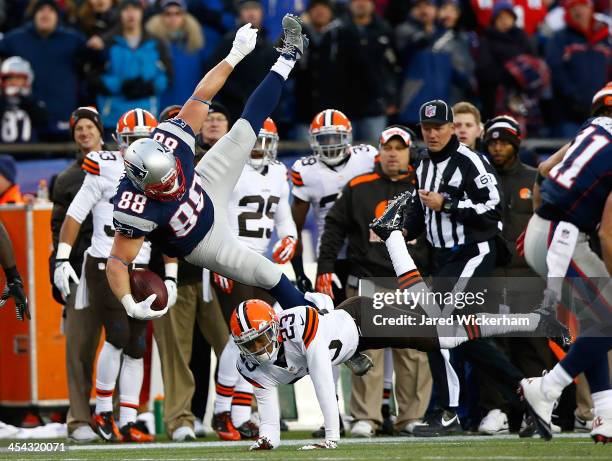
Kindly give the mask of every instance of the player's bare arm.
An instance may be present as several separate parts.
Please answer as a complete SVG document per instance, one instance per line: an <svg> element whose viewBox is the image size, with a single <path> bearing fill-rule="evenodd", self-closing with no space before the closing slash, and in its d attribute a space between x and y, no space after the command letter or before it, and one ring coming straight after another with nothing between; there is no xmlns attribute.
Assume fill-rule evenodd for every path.
<svg viewBox="0 0 612 461"><path fill-rule="evenodd" d="M599 230L599 236L601 244L603 259L609 274L612 274L612 193L610 193L607 198L603 213Z"/></svg>
<svg viewBox="0 0 612 461"><path fill-rule="evenodd" d="M238 30L231 50L227 57L210 70L197 85L192 96L183 106L177 117L185 121L192 129L195 133L199 133L208 114L208 107L212 99L223 86L236 65L248 54L254 49L257 36L257 29L252 28L250 22Z"/></svg>

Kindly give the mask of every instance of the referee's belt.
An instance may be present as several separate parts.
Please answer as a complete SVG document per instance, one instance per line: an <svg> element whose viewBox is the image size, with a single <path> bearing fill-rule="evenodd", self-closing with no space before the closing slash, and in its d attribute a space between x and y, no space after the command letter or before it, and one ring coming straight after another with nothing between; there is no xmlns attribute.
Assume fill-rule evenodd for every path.
<svg viewBox="0 0 612 461"><path fill-rule="evenodd" d="M87 254L87 262L91 261L92 263L97 265L101 269L99 270L105 269L108 259L109 258L103 258L93 257ZM149 265L141 263L132 263L128 265L128 270L143 269L147 269Z"/></svg>

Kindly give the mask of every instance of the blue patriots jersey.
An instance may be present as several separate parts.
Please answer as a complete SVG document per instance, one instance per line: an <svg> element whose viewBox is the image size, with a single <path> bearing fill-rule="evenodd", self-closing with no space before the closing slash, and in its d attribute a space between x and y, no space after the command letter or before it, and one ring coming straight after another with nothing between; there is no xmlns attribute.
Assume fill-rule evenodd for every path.
<svg viewBox="0 0 612 461"><path fill-rule="evenodd" d="M195 172L194 159L195 138L192 130L183 120L175 118L160 124L153 132L151 137L172 150L182 169L186 183L186 190L182 197L173 201L162 201L151 199L140 190L136 188L126 175L121 179L114 200L113 222L116 230L127 237L136 238L144 236L161 247L164 254L173 257L187 256L202 240L213 224L214 214L212 203L203 189L201 179Z"/></svg>
<svg viewBox="0 0 612 461"><path fill-rule="evenodd" d="M606 200L612 189L612 118L606 117L598 117L589 120L583 125L579 133L566 153L562 161L553 168L541 186L542 205L537 211L538 215L549 220L570 222L583 232L588 233L594 232L600 222Z"/></svg>

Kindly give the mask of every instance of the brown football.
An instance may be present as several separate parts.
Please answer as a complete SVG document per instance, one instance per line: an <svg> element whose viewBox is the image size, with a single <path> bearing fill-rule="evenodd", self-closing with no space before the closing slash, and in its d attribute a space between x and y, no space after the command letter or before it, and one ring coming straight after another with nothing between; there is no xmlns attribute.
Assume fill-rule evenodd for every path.
<svg viewBox="0 0 612 461"><path fill-rule="evenodd" d="M137 269L130 272L130 284L132 296L136 302L140 302L144 300L152 294L157 294L157 297L151 307L152 310L163 310L167 304L168 300L168 295L166 287L163 280L154 272L144 269Z"/></svg>

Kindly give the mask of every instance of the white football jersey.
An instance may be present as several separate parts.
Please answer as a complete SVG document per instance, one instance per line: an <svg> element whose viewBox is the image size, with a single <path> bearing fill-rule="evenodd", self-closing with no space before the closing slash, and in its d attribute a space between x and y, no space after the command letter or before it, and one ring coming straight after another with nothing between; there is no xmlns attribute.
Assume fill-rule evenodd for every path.
<svg viewBox="0 0 612 461"><path fill-rule="evenodd" d="M292 217L289 202L289 188L287 176L287 168L280 162L274 161L259 171L247 164L244 169L233 191L227 208L230 227L239 240L246 244L249 248L261 254L266 253L275 226L280 239L288 236L297 236L296 227Z"/></svg>
<svg viewBox="0 0 612 461"><path fill-rule="evenodd" d="M113 243L115 232L113 225L113 201L119 181L124 172L124 163L122 155L116 151L92 151L85 157L82 167L86 174L82 185L66 213L81 224L91 211L93 215L93 233L90 247L87 251L92 257L107 258L110 254ZM149 262L151 249L150 242L146 240L133 263L145 264Z"/></svg>
<svg viewBox="0 0 612 461"><path fill-rule="evenodd" d="M372 171L375 164L375 158L379 151L374 146L362 144L350 147L350 156L346 162L335 167L328 166L313 155L296 160L293 165L291 173L293 185L292 194L299 199L309 202L315 214L316 223L319 233L319 240L317 244L317 254L325 222L325 218L335 201L342 188L354 177Z"/></svg>
<svg viewBox="0 0 612 461"><path fill-rule="evenodd" d="M332 365L338 365L350 359L357 351L359 336L356 325L350 314L343 310L336 310L323 314L309 306L299 306L279 312L280 335L283 339L275 361L256 366L242 357L237 364L239 372L253 385L258 404L261 419L260 435L269 437L274 442L278 443L280 436L278 432L278 419L274 413L273 405L267 405L271 394L278 384L292 384L307 375L311 377L324 418L326 431L326 439L339 440L338 407L332 369Z"/></svg>

